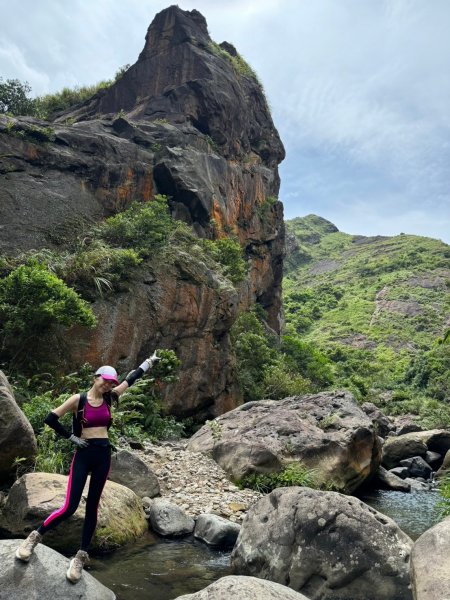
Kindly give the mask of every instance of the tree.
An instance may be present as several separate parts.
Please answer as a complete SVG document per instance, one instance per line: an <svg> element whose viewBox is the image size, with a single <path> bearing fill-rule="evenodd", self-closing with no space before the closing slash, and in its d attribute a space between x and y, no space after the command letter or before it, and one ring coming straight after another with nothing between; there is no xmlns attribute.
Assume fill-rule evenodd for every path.
<svg viewBox="0 0 450 600"><path fill-rule="evenodd" d="M14 115L33 115L35 111L35 100L27 96L31 91L31 86L26 82L21 82L17 79L10 79L4 80L0 76L0 113L10 113Z"/></svg>

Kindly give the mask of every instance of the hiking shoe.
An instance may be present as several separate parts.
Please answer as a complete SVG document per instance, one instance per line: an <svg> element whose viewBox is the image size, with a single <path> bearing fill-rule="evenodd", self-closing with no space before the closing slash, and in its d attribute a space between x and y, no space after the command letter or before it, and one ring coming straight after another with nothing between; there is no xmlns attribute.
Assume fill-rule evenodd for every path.
<svg viewBox="0 0 450 600"><path fill-rule="evenodd" d="M37 530L35 530L29 534L29 535L22 543L16 551L15 555L17 559L22 560L20 561L28 562L30 558L33 553L35 547L42 539L42 535L39 534Z"/></svg>
<svg viewBox="0 0 450 600"><path fill-rule="evenodd" d="M67 579L73 583L78 582L82 576L83 568L89 560L89 554L85 551L79 550L76 554L74 558L71 559L66 575Z"/></svg>

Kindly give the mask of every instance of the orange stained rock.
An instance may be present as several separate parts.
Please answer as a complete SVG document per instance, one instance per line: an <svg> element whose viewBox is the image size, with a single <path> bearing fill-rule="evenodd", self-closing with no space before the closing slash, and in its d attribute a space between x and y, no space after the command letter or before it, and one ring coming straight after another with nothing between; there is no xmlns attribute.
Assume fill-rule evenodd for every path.
<svg viewBox="0 0 450 600"><path fill-rule="evenodd" d="M142 189L141 193L142 195L142 199L145 201L149 201L153 196L153 172L149 170L144 176L142 184Z"/></svg>
<svg viewBox="0 0 450 600"><path fill-rule="evenodd" d="M211 218L215 220L216 226L217 237L220 238L226 237L224 230L224 223L225 219L224 219L220 205L216 197L214 196L211 211Z"/></svg>
<svg viewBox="0 0 450 600"><path fill-rule="evenodd" d="M133 171L131 168L128 168L126 177L125 181L121 184L117 186L117 192L116 190L117 198L117 204L122 206L127 204L127 202L131 200L136 190Z"/></svg>

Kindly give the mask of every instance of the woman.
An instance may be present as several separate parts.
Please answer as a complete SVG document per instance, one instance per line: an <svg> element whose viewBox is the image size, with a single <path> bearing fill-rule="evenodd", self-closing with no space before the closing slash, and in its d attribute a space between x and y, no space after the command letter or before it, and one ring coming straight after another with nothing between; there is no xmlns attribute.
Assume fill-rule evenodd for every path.
<svg viewBox="0 0 450 600"><path fill-rule="evenodd" d="M102 366L96 371L92 387L87 392L73 395L60 406L47 415L45 422L59 434L73 443L76 448L70 469L66 498L63 506L54 512L35 530L24 540L16 552L16 558L28 562L37 544L42 540L42 536L68 518L77 510L89 472L91 475L80 549L71 561L66 575L70 582L76 583L81 578L84 565L89 560L88 549L96 527L99 501L110 470L111 458L111 449L108 437L108 429L111 424L111 404L130 386L146 372L156 361L160 360L155 351L151 357L147 359L119 385L116 370L110 366ZM66 430L58 419L69 412L73 413L72 433Z"/></svg>

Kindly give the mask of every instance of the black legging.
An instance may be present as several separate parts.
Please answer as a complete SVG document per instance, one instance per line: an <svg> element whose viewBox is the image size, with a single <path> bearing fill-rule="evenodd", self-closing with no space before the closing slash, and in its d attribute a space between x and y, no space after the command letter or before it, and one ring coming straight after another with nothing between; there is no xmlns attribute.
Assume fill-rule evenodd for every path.
<svg viewBox="0 0 450 600"><path fill-rule="evenodd" d="M89 447L76 450L71 465L65 502L61 508L53 512L38 528L38 532L42 535L55 527L75 513L81 499L82 493L90 471L91 476L86 504L85 517L82 535L81 549L87 552L96 527L99 501L110 470L111 460L111 451L108 440L104 439L89 440Z"/></svg>

